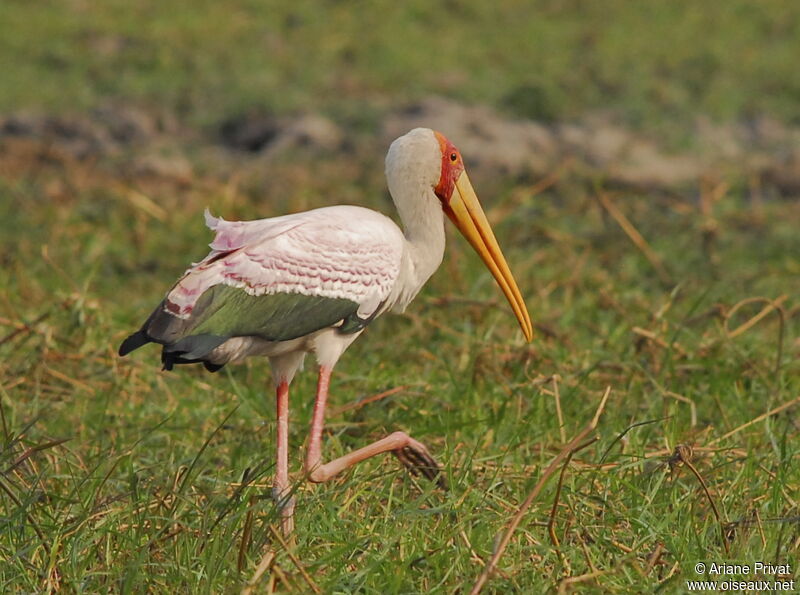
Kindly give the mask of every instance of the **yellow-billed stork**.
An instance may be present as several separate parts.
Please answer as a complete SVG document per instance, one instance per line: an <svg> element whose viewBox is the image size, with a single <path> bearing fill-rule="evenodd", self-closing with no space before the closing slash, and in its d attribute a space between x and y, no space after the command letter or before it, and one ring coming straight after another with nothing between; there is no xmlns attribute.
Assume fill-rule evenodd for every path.
<svg viewBox="0 0 800 595"><path fill-rule="evenodd" d="M424 445L400 431L327 463L322 462L321 441L331 371L343 352L377 316L390 309L403 311L442 262L445 245L444 215L448 216L482 258L505 294L529 342L532 338L532 325L523 299L468 178L459 151L441 133L419 127L392 142L386 158L386 179L404 229L382 214L358 206L333 206L285 216L251 221L226 221L206 213L206 224L216 233L208 256L187 270L141 327L121 344L119 352L123 356L149 342L161 343L163 368L170 370L174 364L202 363L210 372L254 354L269 357L277 393L277 459L273 492L281 510L283 531L292 532L294 503L288 478L288 387L308 352L314 352L320 369L305 463L305 474L311 482L324 482L358 462L391 450L407 468L444 485L439 466Z"/></svg>

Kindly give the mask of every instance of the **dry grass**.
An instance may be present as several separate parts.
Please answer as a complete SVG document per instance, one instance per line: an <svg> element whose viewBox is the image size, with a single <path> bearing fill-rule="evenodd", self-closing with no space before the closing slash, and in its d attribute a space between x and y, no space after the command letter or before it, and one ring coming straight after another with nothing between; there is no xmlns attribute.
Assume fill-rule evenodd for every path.
<svg viewBox="0 0 800 595"><path fill-rule="evenodd" d="M271 497L274 420L268 365L258 360L213 376L193 368L160 373L154 349L120 360L115 349L189 263L205 255L204 207L231 219L272 216L337 202L361 204L390 213L375 139L386 109L433 94L488 104L514 117L569 121L600 109L677 151L699 142L691 125L701 115L746 129L764 114L797 122L797 3L769 0L769 10L736 0L721 11L686 0L662 4L533 2L526 8L469 2L446 8L420 0L355 11L350 3L281 2L142 3L0 2L0 61L8 65L0 92L2 113L79 112L120 103L143 109L155 147L134 140L80 156L68 127L57 141L21 135L0 137L0 590L11 592L466 592L473 587L488 592L680 592L699 561L794 562L800 550L798 411L800 407L800 205L772 196L770 185L742 167L676 191L606 187L569 155L541 179L492 179L497 192L481 196L533 315L538 339L526 345L496 287L464 242L452 234L446 262L406 314L380 319L345 355L335 373L324 451L334 457L399 428L424 441L446 466L449 493L407 475L391 457L367 462L330 484L314 487L295 474L298 502L296 542L284 543L274 531L277 515ZM249 112L290 114L318 110L352 131L341 152L296 148L277 156L232 154L210 145L224 119ZM308 371L292 385L292 468L299 470L315 383Z"/></svg>
<svg viewBox="0 0 800 595"><path fill-rule="evenodd" d="M697 559L788 561L798 553L798 304L798 207L792 203L762 203L757 221L746 198L732 189L705 214L687 197L656 198L621 192L613 203L623 218L606 219L601 204L569 174L535 197L514 186L488 203L490 219L500 210L499 235L538 325L539 339L525 345L490 280L462 242L453 236L446 264L408 314L379 321L343 358L333 383L337 415L331 416L325 448L333 456L398 427L426 441L446 464L451 491L445 494L403 473L391 458L369 462L328 486L308 486L296 475L299 501L297 543L290 548L275 538L270 490L273 426L267 366L258 360L215 377L190 368L162 374L152 351L119 361L114 348L189 261L201 257L207 237L199 215L206 205L229 216L265 216L324 202L308 189L346 184L335 157L317 181L298 179L301 161L270 171L270 185L293 189L274 204L256 198L229 180L202 176L190 186L171 180L127 178L123 186L113 163L79 164L32 147L28 157L1 160L3 291L0 301L0 397L3 447L0 456L0 583L8 590L233 591L464 591L483 575L489 591L525 590L536 584L565 592L589 587L612 592L680 589ZM565 444L594 414L598 398L609 385L612 390L594 443L575 455L555 486L543 483L572 448ZM298 470L314 382L308 372L296 382L293 394L293 462ZM385 210L377 175L357 202ZM716 218L711 259L702 217ZM680 473L674 452L689 445L693 456L679 458L692 473ZM670 286L653 267L653 253L676 282ZM631 237L646 238L650 257L630 242Z"/></svg>

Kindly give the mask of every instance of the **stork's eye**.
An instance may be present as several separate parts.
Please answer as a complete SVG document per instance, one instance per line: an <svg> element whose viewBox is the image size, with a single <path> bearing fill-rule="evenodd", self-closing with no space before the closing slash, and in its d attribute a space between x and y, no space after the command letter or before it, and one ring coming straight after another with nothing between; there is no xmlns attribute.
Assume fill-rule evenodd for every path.
<svg viewBox="0 0 800 595"><path fill-rule="evenodd" d="M450 158L451 162L456 162L458 157L457 155L458 154L454 152L450 154Z"/></svg>

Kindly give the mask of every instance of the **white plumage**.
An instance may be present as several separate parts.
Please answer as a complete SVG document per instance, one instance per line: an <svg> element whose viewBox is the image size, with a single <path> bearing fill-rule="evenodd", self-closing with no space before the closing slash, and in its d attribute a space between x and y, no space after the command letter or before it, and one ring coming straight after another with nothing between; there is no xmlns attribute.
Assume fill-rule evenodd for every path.
<svg viewBox="0 0 800 595"><path fill-rule="evenodd" d="M403 249L403 234L388 217L371 210L355 206L332 206L281 217L251 221L229 222L206 213L206 223L216 234L210 245L212 252L204 259L189 269L169 294L169 301L179 307L179 316L188 316L200 295L212 285L222 284L244 289L249 295L268 295L278 293L292 293L350 300L359 304L359 316L366 317L372 315L380 304L388 299L399 275Z"/></svg>
<svg viewBox="0 0 800 595"><path fill-rule="evenodd" d="M251 295L294 294L346 299L358 304L358 317L366 319L392 308L402 310L409 304L442 261L445 246L444 217L440 202L433 190L439 178L438 144L431 130L417 129L392 143L386 161L386 172L389 188L405 227L405 233L388 217L370 209L346 205L325 207L290 215L251 221L227 221L205 212L206 224L215 233L210 252L203 260L191 267L169 292L164 307L179 318L188 318L198 300L207 289L219 284L240 288ZM278 359L272 362L277 382L292 379L306 352L314 352L321 365L333 366L341 354L360 333L338 334L333 326L302 338L276 343L254 336L232 337L211 352L206 359L216 365L237 362L251 355L260 355Z"/></svg>

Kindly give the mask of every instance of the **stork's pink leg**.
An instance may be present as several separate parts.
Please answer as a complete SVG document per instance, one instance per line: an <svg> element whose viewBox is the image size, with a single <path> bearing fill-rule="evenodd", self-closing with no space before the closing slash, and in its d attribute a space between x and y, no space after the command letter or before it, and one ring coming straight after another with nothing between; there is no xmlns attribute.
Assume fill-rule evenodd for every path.
<svg viewBox="0 0 800 595"><path fill-rule="evenodd" d="M327 481L346 469L368 458L390 451L415 475L422 475L437 483L441 488L447 488L439 466L426 447L403 432L395 432L380 440L327 463L322 464L321 445L325 411L331 372L331 368L320 367L316 398L313 414L309 441L305 463L305 470L308 478L315 483Z"/></svg>
<svg viewBox="0 0 800 595"><path fill-rule="evenodd" d="M294 507L294 499L291 495L288 473L288 409L289 387L288 382L282 380L277 387L277 454L276 467L273 491L273 495L279 507L281 515L281 524L284 535L292 533L294 525L293 517Z"/></svg>

